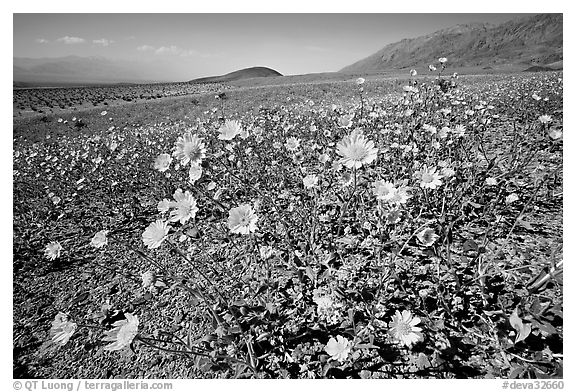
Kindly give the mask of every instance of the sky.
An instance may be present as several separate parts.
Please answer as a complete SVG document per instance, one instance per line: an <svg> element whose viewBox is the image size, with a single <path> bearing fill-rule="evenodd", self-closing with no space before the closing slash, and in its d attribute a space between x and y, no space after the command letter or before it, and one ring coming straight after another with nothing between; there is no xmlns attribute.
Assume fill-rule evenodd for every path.
<svg viewBox="0 0 576 392"><path fill-rule="evenodd" d="M377 51L390 43L431 33L440 29L463 23L482 22L497 24L528 14L290 14L65 14L44 14L14 13L13 18L13 56L36 58L70 56L100 56L114 60L126 60L164 72L173 80L187 80L198 77L218 75L253 66L267 66L287 75L336 71Z"/></svg>

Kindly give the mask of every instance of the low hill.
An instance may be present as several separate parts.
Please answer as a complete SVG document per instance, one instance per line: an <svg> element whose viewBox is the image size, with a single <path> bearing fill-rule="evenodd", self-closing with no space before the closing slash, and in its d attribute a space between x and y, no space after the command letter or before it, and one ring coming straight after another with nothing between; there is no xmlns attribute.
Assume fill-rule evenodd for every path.
<svg viewBox="0 0 576 392"><path fill-rule="evenodd" d="M218 76L205 77L196 79L189 81L189 83L222 83L247 79L267 77L272 77L283 76L282 74L272 69L265 67L252 67L232 72L224 75Z"/></svg>

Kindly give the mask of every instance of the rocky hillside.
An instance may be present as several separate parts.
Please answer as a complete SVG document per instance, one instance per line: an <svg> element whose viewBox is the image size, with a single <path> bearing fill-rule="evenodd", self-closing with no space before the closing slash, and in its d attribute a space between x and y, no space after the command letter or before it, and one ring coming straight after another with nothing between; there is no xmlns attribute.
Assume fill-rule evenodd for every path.
<svg viewBox="0 0 576 392"><path fill-rule="evenodd" d="M516 19L499 25L478 24L459 25L424 36L392 43L370 56L344 68L340 71L351 73L375 72L413 67L422 67L440 57L448 57L451 66L470 67L488 67L509 64L531 66L543 66L563 60L563 14L542 14L534 16Z"/></svg>

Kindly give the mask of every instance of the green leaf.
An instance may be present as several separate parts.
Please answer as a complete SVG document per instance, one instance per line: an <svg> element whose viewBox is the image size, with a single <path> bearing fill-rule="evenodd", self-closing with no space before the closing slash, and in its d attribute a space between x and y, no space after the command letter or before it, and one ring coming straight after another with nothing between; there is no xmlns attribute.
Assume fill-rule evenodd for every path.
<svg viewBox="0 0 576 392"><path fill-rule="evenodd" d="M305 270L306 274L310 279L310 280L314 282L316 278L316 275L310 266L307 266Z"/></svg>
<svg viewBox="0 0 576 392"><path fill-rule="evenodd" d="M524 373L526 369L522 366L515 366L517 367L513 367L510 372L508 378L510 379L514 379L518 378Z"/></svg>
<svg viewBox="0 0 576 392"><path fill-rule="evenodd" d="M415 362L416 366L421 370L427 368L431 366L431 364L427 356L423 353L419 353L418 357Z"/></svg>
<svg viewBox="0 0 576 392"><path fill-rule="evenodd" d="M475 241L468 239L470 240L466 240L463 245L463 250L464 252L471 251L477 252L479 248Z"/></svg>
<svg viewBox="0 0 576 392"><path fill-rule="evenodd" d="M555 327L547 321L545 320L540 321L535 319L534 318L531 322L531 323L533 327L539 329L543 334L544 332L544 336L549 335L553 335L558 333Z"/></svg>
<svg viewBox="0 0 576 392"><path fill-rule="evenodd" d="M516 335L515 344L525 339L530 335L531 331L531 324L524 324L521 319L518 315L518 309L515 309L511 316L509 317L509 321L511 325L516 331Z"/></svg>
<svg viewBox="0 0 576 392"><path fill-rule="evenodd" d="M517 222L518 225L521 226L526 229L530 230L534 230L533 226L529 223L520 219L518 219Z"/></svg>
<svg viewBox="0 0 576 392"><path fill-rule="evenodd" d="M356 243L356 239L352 237L342 237L338 239L337 238L336 242L339 243L350 246L354 246Z"/></svg>

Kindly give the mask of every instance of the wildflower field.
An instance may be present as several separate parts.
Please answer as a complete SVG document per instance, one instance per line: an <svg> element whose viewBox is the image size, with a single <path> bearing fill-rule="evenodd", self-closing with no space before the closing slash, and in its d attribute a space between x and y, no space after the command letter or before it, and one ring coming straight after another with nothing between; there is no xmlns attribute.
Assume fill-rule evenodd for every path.
<svg viewBox="0 0 576 392"><path fill-rule="evenodd" d="M14 378L562 378L563 356L562 223L563 181L563 89L561 72L473 76L445 75L446 58L434 66L393 80L367 76L346 81L231 89L219 93L158 99L146 102L14 120L13 159L13 240Z"/></svg>

